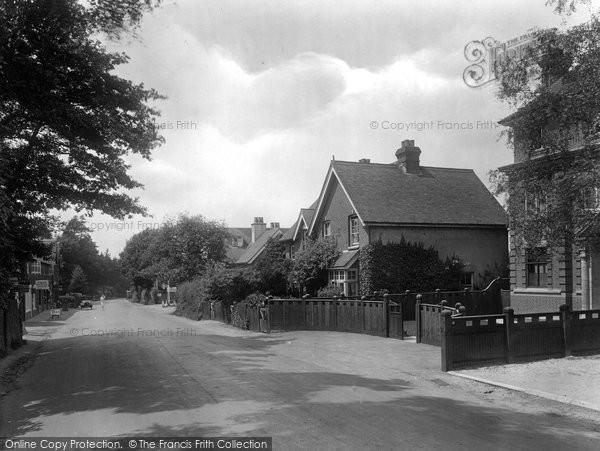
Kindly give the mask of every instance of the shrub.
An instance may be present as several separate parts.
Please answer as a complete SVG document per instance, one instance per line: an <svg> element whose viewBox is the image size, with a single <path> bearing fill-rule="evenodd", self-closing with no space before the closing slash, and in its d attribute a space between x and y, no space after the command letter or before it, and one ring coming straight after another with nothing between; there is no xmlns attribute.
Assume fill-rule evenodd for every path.
<svg viewBox="0 0 600 451"><path fill-rule="evenodd" d="M432 291L438 288L444 290L458 290L462 265L456 256L442 261L436 249L432 247L427 248L421 243L411 243L402 238L399 243L391 242L386 244L376 242L363 247L360 252L360 287L362 295L368 295L377 290L387 290L393 293L400 293L406 290L417 291Z"/></svg>
<svg viewBox="0 0 600 451"><path fill-rule="evenodd" d="M320 289L317 294L318 299L319 298L332 298L335 296L339 297L343 296L343 291L341 288L337 287L329 287L329 286Z"/></svg>
<svg viewBox="0 0 600 451"><path fill-rule="evenodd" d="M250 289L240 270L226 268L224 264L220 263L214 263L210 265L202 276L191 281L182 283L178 287L178 298L177 307L175 313L196 320L201 319L202 315L202 307L201 303L204 301L222 301L227 304L226 309L233 302L242 300L248 295Z"/></svg>

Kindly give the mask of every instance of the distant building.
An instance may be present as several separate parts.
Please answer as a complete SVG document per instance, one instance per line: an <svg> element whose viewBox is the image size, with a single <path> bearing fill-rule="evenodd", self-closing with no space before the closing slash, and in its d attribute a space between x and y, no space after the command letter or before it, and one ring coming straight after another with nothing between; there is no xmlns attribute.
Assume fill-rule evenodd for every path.
<svg viewBox="0 0 600 451"><path fill-rule="evenodd" d="M262 253L270 239L274 239L279 240L287 231L287 229L281 229L279 222L272 222L269 226L264 222L263 217L255 217L253 222L250 228L228 228L231 237L226 247L226 250L229 262L238 266L250 266L254 264Z"/></svg>

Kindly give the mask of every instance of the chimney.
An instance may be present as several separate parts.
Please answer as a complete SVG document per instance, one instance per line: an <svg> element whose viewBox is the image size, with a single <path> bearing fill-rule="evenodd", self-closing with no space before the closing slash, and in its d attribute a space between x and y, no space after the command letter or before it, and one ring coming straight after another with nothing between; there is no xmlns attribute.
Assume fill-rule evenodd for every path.
<svg viewBox="0 0 600 451"><path fill-rule="evenodd" d="M252 232L252 243L254 243L266 230L266 225L263 220L263 217L255 217L254 219L254 223L251 224Z"/></svg>
<svg viewBox="0 0 600 451"><path fill-rule="evenodd" d="M420 159L419 157L421 152L420 148L414 146L414 140L404 140L401 144L401 148L398 149L395 154L398 162L398 166L403 169L407 173L414 174L418 174L420 171Z"/></svg>
<svg viewBox="0 0 600 451"><path fill-rule="evenodd" d="M280 228L280 223L278 222L271 222L270 224L270 228L273 229Z"/></svg>
<svg viewBox="0 0 600 451"><path fill-rule="evenodd" d="M370 159L364 158L363 158L359 160L359 163L368 164L370 163Z"/></svg>

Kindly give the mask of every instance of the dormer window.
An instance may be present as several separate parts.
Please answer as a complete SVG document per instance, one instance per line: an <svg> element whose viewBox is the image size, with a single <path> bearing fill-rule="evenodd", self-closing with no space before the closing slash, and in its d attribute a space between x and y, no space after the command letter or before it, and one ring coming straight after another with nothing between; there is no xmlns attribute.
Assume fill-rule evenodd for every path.
<svg viewBox="0 0 600 451"><path fill-rule="evenodd" d="M327 237L331 236L331 225L330 221L324 221L322 225L322 235L323 237Z"/></svg>

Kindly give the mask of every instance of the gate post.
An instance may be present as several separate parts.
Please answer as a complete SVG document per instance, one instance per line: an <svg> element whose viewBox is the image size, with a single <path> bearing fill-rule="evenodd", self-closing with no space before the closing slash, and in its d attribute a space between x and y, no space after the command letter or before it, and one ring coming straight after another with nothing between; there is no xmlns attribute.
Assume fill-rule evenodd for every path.
<svg viewBox="0 0 600 451"><path fill-rule="evenodd" d="M415 311L416 331L416 343L421 343L421 317L420 319L421 308L420 304L421 304L422 295L418 294L416 297Z"/></svg>
<svg viewBox="0 0 600 451"><path fill-rule="evenodd" d="M513 330L514 324L514 309L507 307L504 310L504 319L505 341L505 359L508 364L513 363L515 355L514 350Z"/></svg>
<svg viewBox="0 0 600 451"><path fill-rule="evenodd" d="M562 304L559 308L561 315L562 331L562 335L564 350L564 356L566 357L571 355L571 346L570 342L571 334L571 322L572 314L570 308L567 304Z"/></svg>
<svg viewBox="0 0 600 451"><path fill-rule="evenodd" d="M390 294L386 293L383 296L383 316L384 328L383 333L384 331L384 337L389 337L389 295Z"/></svg>
<svg viewBox="0 0 600 451"><path fill-rule="evenodd" d="M440 323L441 327L441 332L440 336L441 340L441 361L442 359L441 370L445 372L452 370L453 365L452 356L453 352L452 333L452 312L449 310L443 310L441 313L441 319Z"/></svg>

